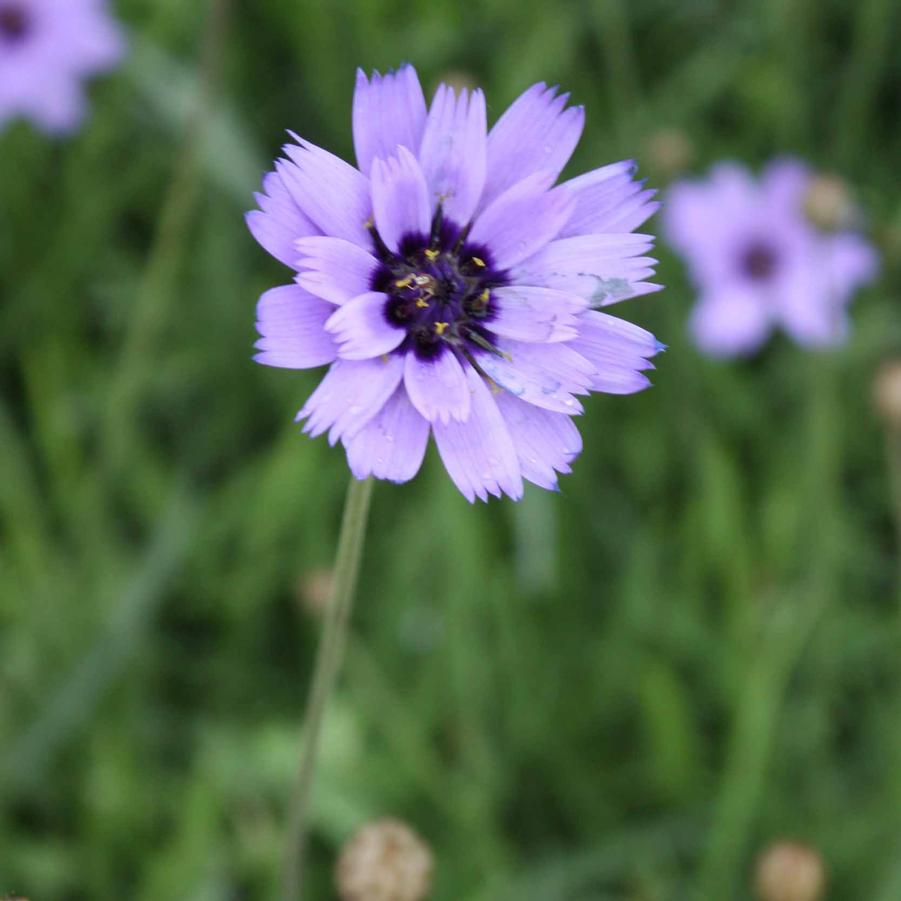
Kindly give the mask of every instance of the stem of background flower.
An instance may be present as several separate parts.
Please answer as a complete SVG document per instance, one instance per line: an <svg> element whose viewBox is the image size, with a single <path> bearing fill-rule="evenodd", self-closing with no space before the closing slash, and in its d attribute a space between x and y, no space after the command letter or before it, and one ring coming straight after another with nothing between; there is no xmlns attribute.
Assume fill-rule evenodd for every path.
<svg viewBox="0 0 901 901"><path fill-rule="evenodd" d="M327 610L307 703L302 748L297 778L290 805L283 873L282 892L283 901L297 901L302 897L309 808L324 712L334 687L345 647L352 604L357 582L365 537L373 483L371 478L362 481L352 478L347 492L336 558L333 589Z"/></svg>
<svg viewBox="0 0 901 901"><path fill-rule="evenodd" d="M202 146L219 92L231 15L232 0L208 0L201 32L201 52L197 70L197 95L174 164L172 174L157 221L157 226L124 335L118 363L111 376L103 438L104 464L115 474L131 458L139 417L136 412L151 373L158 340L178 296L177 286L179 270L185 255L192 218L202 195L202 182L199 173Z"/></svg>
<svg viewBox="0 0 901 901"><path fill-rule="evenodd" d="M896 589L901 600L901 425L894 422L888 422L886 429L886 461L892 501L892 509L896 535L897 549L896 554L897 558Z"/></svg>

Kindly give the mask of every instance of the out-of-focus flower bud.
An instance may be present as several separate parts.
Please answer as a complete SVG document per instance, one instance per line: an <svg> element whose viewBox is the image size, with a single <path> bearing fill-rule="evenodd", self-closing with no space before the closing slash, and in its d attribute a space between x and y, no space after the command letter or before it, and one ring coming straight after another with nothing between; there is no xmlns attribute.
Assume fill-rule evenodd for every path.
<svg viewBox="0 0 901 901"><path fill-rule="evenodd" d="M296 593L299 602L306 611L315 617L322 616L330 601L334 583L334 572L330 569L324 568L310 569L301 575L297 582Z"/></svg>
<svg viewBox="0 0 901 901"><path fill-rule="evenodd" d="M383 819L364 826L343 848L336 869L336 885L341 901L425 901L430 891L433 866L432 854L421 838L400 820Z"/></svg>
<svg viewBox="0 0 901 901"><path fill-rule="evenodd" d="M901 359L891 359L883 363L877 373L873 383L873 403L878 414L891 426L895 428L901 428Z"/></svg>
<svg viewBox="0 0 901 901"><path fill-rule="evenodd" d="M812 178L804 200L805 213L810 221L817 227L827 231L833 231L859 227L861 218L860 211L846 182L836 175L824 173L816 175Z"/></svg>
<svg viewBox="0 0 901 901"><path fill-rule="evenodd" d="M693 162L695 155L695 149L693 143L687 133L677 128L664 128L654 132L648 137L646 150L647 160L652 168L667 178L671 178L682 174Z"/></svg>
<svg viewBox="0 0 901 901"><path fill-rule="evenodd" d="M755 877L757 895L760 901L818 901L822 898L826 883L825 867L819 854L809 846L796 841L779 841L769 846L758 858Z"/></svg>
<svg viewBox="0 0 901 901"><path fill-rule="evenodd" d="M444 83L451 87L458 93L464 89L471 91L478 86L476 79L473 75L467 72L459 70L449 70L440 77L439 81Z"/></svg>

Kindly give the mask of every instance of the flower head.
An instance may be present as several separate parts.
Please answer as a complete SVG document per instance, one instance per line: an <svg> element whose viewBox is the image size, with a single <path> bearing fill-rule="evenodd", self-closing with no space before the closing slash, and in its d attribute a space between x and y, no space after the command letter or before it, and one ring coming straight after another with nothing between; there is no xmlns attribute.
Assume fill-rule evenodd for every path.
<svg viewBox="0 0 901 901"><path fill-rule="evenodd" d="M266 292L258 303L259 362L296 369L330 364L325 378L298 415L308 433L343 441L354 476L406 481L418 471L431 433L450 477L469 500L503 493L520 498L523 478L550 489L581 450L581 439L570 418L582 410L577 397L593 390L627 394L648 386L644 372L662 346L645 330L592 308L657 290L649 281L655 261L646 256L653 239L630 233L654 212L653 193L634 180L632 162L616 163L553 187L579 139L584 119L582 107L567 107L567 97L539 83L525 92L487 132L484 94L440 85L428 110L416 73L409 64L387 76L358 74L353 107L353 127L358 169L299 137L265 178L258 209L248 214L249 229L269 252L296 271L295 284Z"/></svg>
<svg viewBox="0 0 901 901"><path fill-rule="evenodd" d="M24 115L45 131L53 133L72 131L86 115L82 83L86 76L112 68L122 56L124 45L121 29L107 10L106 0L0 0L0 124L13 116Z"/></svg>
<svg viewBox="0 0 901 901"><path fill-rule="evenodd" d="M691 318L691 330L700 348L713 355L726 356L754 352L776 326L783 328L796 342L809 347L840 343L847 331L846 308L857 288L874 277L878 264L875 252L857 233L847 230L827 234L818 230L804 215L815 180L805 165L797 161L784 159L771 162L758 182L738 164L720 163L705 181L676 183L668 198L665 222L668 241L684 255L701 296Z"/></svg>

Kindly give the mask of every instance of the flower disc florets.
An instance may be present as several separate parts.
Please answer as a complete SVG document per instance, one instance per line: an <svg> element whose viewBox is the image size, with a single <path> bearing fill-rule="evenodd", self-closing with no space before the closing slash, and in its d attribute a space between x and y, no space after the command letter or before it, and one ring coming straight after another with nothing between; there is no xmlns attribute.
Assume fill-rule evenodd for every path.
<svg viewBox="0 0 901 901"><path fill-rule="evenodd" d="M371 286L374 291L384 292L388 297L384 309L385 318L392 326L406 330L407 337L401 347L402 351L410 350L421 359L433 359L449 349L469 357L468 348L495 350L489 325L497 312L492 290L507 284L506 273L495 271L490 253L486 247L466 242L466 234L452 223L446 222L440 210L434 219L431 235L407 234L401 239L398 253L391 253L372 226L376 255L381 264L373 274Z"/></svg>
<svg viewBox="0 0 901 901"><path fill-rule="evenodd" d="M0 0L0 41L7 44L15 44L26 36L31 27L31 18L24 6L19 2L12 0Z"/></svg>

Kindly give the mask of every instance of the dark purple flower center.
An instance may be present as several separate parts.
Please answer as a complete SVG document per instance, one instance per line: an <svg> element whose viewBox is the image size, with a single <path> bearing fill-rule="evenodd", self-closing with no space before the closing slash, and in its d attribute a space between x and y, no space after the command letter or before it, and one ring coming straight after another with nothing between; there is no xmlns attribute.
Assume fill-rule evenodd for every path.
<svg viewBox="0 0 901 901"><path fill-rule="evenodd" d="M375 229L371 230L380 265L372 275L372 289L389 295L384 310L385 317L392 326L406 330L408 336L400 346L401 351L411 350L423 359L435 358L450 347L467 356L474 347L495 351L493 337L488 326L497 313L493 290L508 283L506 273L495 270L488 248L466 242L466 231L444 220L439 210L430 234L406 234L396 254L387 248Z"/></svg>
<svg viewBox="0 0 901 901"><path fill-rule="evenodd" d="M0 41L7 43L15 43L26 37L31 27L31 18L28 12L21 3L13 2L4 2L0 0Z"/></svg>
<svg viewBox="0 0 901 901"><path fill-rule="evenodd" d="M765 281L771 278L777 268L779 261L778 253L773 245L759 239L748 246L741 257L740 266L744 275L754 281Z"/></svg>

